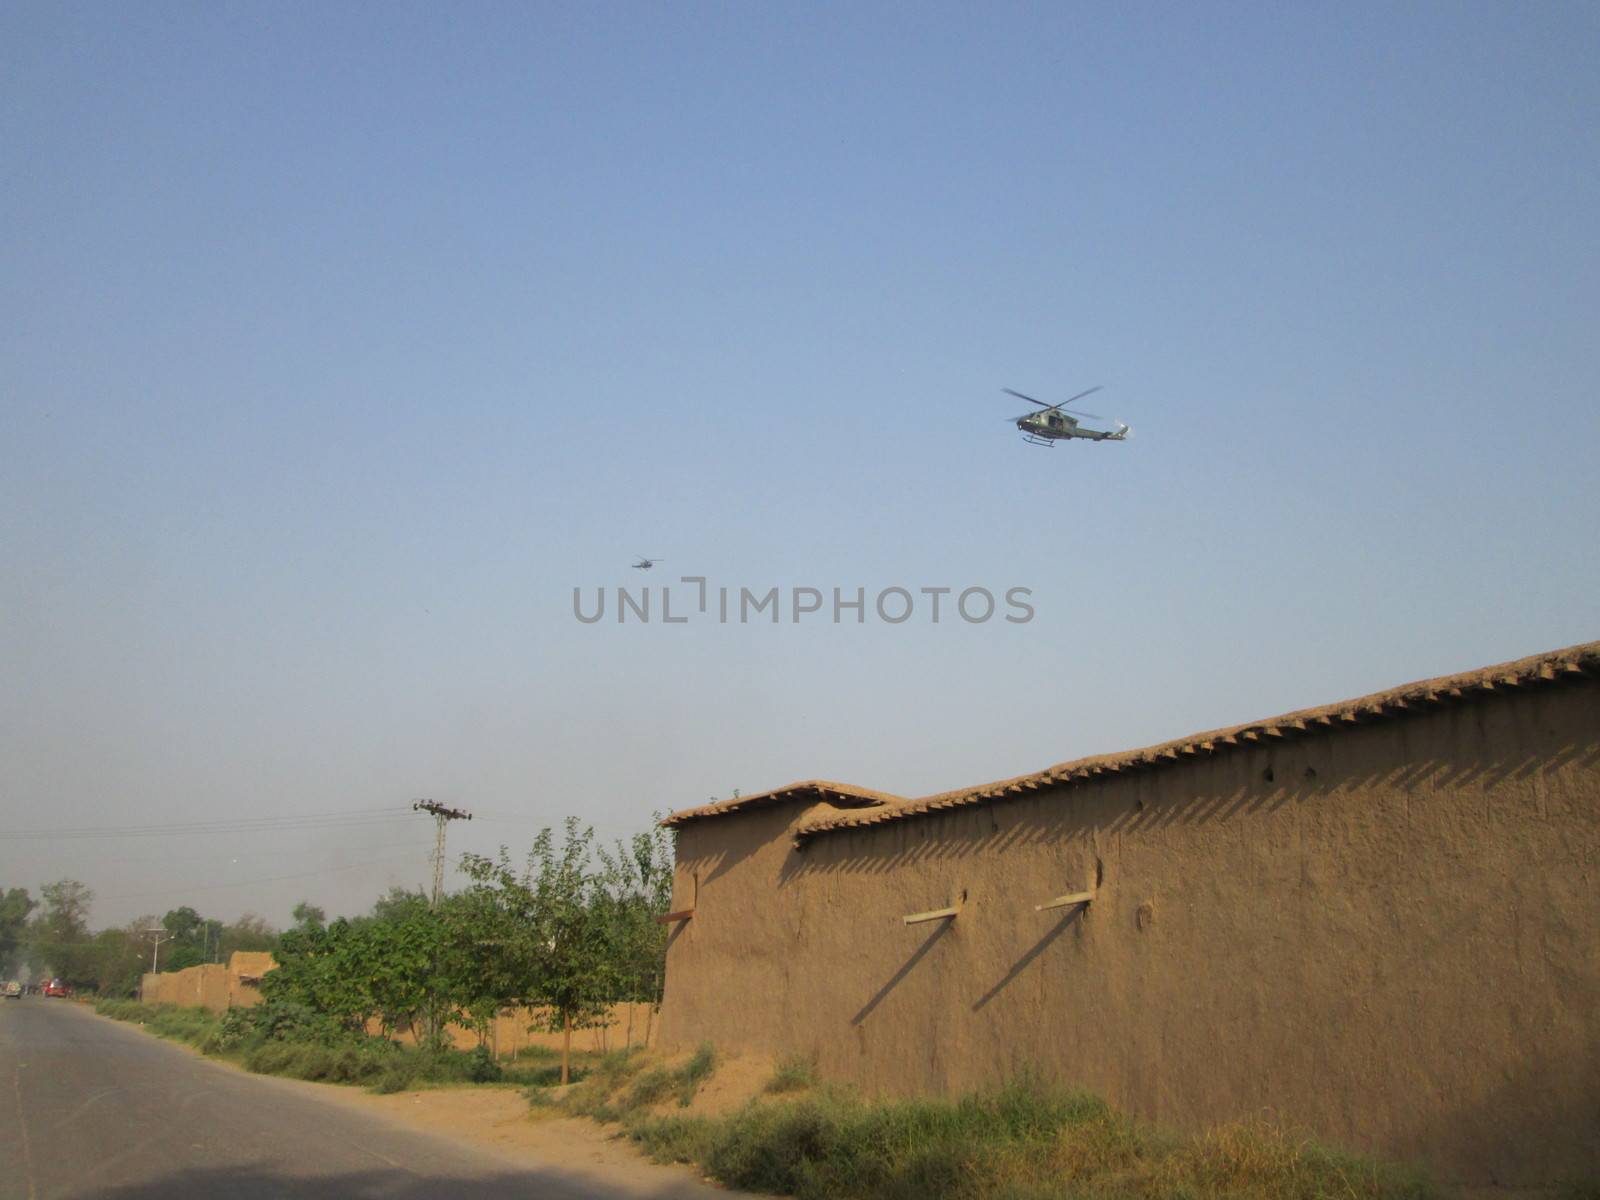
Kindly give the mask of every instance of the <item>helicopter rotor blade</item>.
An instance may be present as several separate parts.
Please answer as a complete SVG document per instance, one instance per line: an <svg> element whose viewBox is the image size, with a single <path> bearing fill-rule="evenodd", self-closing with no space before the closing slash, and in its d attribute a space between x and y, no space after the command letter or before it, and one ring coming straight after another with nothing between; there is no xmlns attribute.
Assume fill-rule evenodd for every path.
<svg viewBox="0 0 1600 1200"><path fill-rule="evenodd" d="M1097 385L1064 401L1054 404L1049 404L1008 388L1002 388L1003 392L1038 405L1047 411L1052 410L1057 410L1069 412L1077 416L1081 416L1096 420L1107 420L1105 417L1076 410L1067 409L1066 405L1071 404L1102 389L1104 385Z"/></svg>
<svg viewBox="0 0 1600 1200"><path fill-rule="evenodd" d="M1064 405L1071 404L1097 391L1102 390L1103 385L1097 385L1085 391L1081 392L1058 405L1052 407L1061 407Z"/></svg>
<svg viewBox="0 0 1600 1200"><path fill-rule="evenodd" d="M1105 420L1110 419L1096 414L1092 414L1079 410L1069 409L1065 407L1082 398L1102 389L1103 385L1098 385L1052 407L1066 412L1096 420Z"/></svg>
<svg viewBox="0 0 1600 1200"><path fill-rule="evenodd" d="M1020 398L1045 408L1056 407L1039 400L1008 388L1000 389L1007 394Z"/></svg>

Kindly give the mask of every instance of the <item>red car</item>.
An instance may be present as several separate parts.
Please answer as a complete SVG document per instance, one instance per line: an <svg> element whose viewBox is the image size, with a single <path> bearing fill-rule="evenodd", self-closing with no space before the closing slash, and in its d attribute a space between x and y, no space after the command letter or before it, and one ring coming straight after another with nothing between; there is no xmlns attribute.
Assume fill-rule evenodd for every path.
<svg viewBox="0 0 1600 1200"><path fill-rule="evenodd" d="M70 988L59 979L52 979L45 984L41 990L43 997L66 997L71 994Z"/></svg>

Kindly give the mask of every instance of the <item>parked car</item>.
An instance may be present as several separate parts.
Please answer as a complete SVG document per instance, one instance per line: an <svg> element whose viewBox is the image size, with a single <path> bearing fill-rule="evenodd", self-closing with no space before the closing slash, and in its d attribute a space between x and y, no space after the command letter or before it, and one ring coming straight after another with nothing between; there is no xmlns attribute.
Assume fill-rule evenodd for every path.
<svg viewBox="0 0 1600 1200"><path fill-rule="evenodd" d="M21 982L12 980L5 983L3 987L0 991L6 998L20 998L23 994L23 988Z"/></svg>
<svg viewBox="0 0 1600 1200"><path fill-rule="evenodd" d="M42 995L46 997L65 997L70 996L71 990L63 981L58 978L50 980L42 989Z"/></svg>

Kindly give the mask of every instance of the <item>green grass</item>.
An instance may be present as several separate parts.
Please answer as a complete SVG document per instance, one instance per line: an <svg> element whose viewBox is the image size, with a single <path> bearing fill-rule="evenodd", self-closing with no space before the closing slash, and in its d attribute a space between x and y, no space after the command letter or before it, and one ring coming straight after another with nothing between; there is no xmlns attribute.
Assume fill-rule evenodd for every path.
<svg viewBox="0 0 1600 1200"><path fill-rule="evenodd" d="M689 1107L700 1086L715 1071L716 1061L715 1049L709 1042L699 1047L687 1062L677 1069L673 1082L673 1089L680 1107Z"/></svg>
<svg viewBox="0 0 1600 1200"><path fill-rule="evenodd" d="M625 1102L604 1113L659 1162L691 1162L727 1186L811 1200L1198 1200L1426 1200L1435 1193L1417 1173L1339 1154L1266 1125L1230 1125L1193 1138L1166 1137L1146 1131L1096 1098L1023 1081L956 1101L906 1100L871 1103L844 1091L818 1086L809 1070L779 1068L779 1099L761 1098L726 1116L656 1115Z"/></svg>
<svg viewBox="0 0 1600 1200"><path fill-rule="evenodd" d="M818 1085L818 1077L814 1063L809 1059L794 1057L781 1061L763 1089L767 1095L779 1095L808 1090Z"/></svg>
<svg viewBox="0 0 1600 1200"><path fill-rule="evenodd" d="M200 1047L211 1037L221 1024L222 1016L204 1009L179 1007L167 1005L153 1006L144 1005L134 1000L107 999L96 1002L95 1012L119 1020L140 1024L162 1037Z"/></svg>
<svg viewBox="0 0 1600 1200"><path fill-rule="evenodd" d="M208 1055L233 1061L253 1072L313 1081L366 1086L378 1092L394 1092L423 1087L480 1084L538 1085L552 1070L536 1056L505 1066L495 1062L487 1050L426 1050L396 1044L381 1038L336 1032L261 1009L237 1009L221 1015L202 1009L166 1005L148 1006L130 1000L102 1000L94 1006L101 1015L138 1024L157 1035L195 1046Z"/></svg>

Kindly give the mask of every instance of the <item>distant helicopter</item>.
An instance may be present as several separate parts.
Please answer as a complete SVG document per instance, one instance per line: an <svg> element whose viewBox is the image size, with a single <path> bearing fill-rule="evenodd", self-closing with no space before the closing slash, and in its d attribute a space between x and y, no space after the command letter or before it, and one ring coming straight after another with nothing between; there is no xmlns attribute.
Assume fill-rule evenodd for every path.
<svg viewBox="0 0 1600 1200"><path fill-rule="evenodd" d="M631 565L636 569L650 570L657 563L664 560L657 558L652 558L640 556L638 561Z"/></svg>
<svg viewBox="0 0 1600 1200"><path fill-rule="evenodd" d="M1100 384L1058 404L1051 405L1008 388L1002 388L1003 392L1039 406L1044 411L1027 413L1012 419L1029 444L1052 447L1055 441L1079 438L1089 440L1127 440L1131 427L1119 421L1114 432L1081 428L1077 416L1101 421L1109 419L1084 412L1073 413L1064 406L1102 389Z"/></svg>

